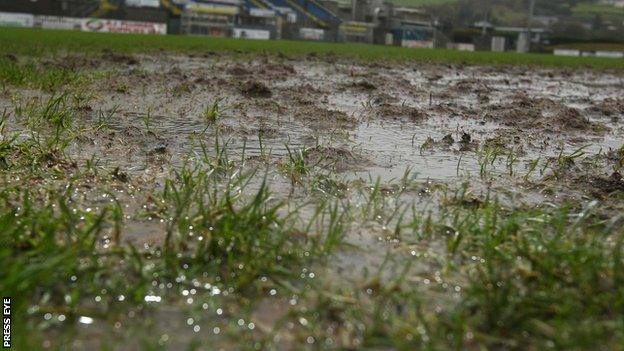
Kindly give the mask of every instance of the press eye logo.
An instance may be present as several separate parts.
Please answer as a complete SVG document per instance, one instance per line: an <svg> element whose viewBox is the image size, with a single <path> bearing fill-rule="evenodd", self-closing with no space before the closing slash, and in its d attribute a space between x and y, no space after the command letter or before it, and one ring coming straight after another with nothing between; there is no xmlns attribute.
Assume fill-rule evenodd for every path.
<svg viewBox="0 0 624 351"><path fill-rule="evenodd" d="M3 300L3 348L11 348L11 297L4 297Z"/></svg>

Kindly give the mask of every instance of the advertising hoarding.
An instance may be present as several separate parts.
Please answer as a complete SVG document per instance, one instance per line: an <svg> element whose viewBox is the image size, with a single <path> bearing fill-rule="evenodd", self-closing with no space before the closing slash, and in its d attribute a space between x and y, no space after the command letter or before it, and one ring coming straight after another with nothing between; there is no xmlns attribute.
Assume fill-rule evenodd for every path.
<svg viewBox="0 0 624 351"><path fill-rule="evenodd" d="M108 19L89 18L87 19L83 19L81 23L81 30L91 32L116 33L152 34L166 34L166 24L162 23L143 22L133 21L112 20Z"/></svg>

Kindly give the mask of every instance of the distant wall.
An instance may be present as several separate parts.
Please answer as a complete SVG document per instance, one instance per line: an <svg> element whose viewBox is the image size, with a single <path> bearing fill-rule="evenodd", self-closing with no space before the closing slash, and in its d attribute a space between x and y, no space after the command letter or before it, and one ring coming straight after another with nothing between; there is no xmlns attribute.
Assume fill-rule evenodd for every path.
<svg viewBox="0 0 624 351"><path fill-rule="evenodd" d="M69 17L16 13L0 12L0 26L52 29L78 30L92 32L121 33L150 34L167 34L167 26L165 23L141 21L135 21L119 20L96 18L75 18Z"/></svg>
<svg viewBox="0 0 624 351"><path fill-rule="evenodd" d="M35 1L25 0L0 0L0 12L15 13L27 13L35 15L69 16L80 17L87 17L91 15L92 11L78 11L82 13L74 13L72 5L75 7L78 2L71 2L70 0L64 8L61 1L49 0L39 0ZM137 7L121 6L116 10L108 11L102 18L136 21L157 22L167 22L168 14L164 8L158 7ZM97 2L94 1L94 9L97 9Z"/></svg>

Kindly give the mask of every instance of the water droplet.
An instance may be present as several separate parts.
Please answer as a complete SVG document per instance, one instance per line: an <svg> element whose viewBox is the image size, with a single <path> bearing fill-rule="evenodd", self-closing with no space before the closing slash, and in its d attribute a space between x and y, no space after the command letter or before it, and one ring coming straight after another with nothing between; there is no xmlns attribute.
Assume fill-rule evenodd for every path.
<svg viewBox="0 0 624 351"><path fill-rule="evenodd" d="M79 323L86 324L88 325L93 323L94 322L93 318L85 316L80 316L78 320Z"/></svg>
<svg viewBox="0 0 624 351"><path fill-rule="evenodd" d="M160 296L152 295L146 295L144 298L145 302L161 302L162 298Z"/></svg>

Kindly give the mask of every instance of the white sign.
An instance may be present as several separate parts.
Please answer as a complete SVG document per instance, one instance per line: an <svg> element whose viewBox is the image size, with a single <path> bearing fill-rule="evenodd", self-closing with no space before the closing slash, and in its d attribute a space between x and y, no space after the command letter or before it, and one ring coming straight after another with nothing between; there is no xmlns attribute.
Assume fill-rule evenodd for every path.
<svg viewBox="0 0 624 351"><path fill-rule="evenodd" d="M402 47L413 48L433 48L433 43L432 41L412 40L405 40L405 39L401 41L401 45Z"/></svg>
<svg viewBox="0 0 624 351"><path fill-rule="evenodd" d="M447 45L447 49L451 49L461 51L467 51L471 52L475 51L475 46L474 44L464 43L448 43Z"/></svg>
<svg viewBox="0 0 624 351"><path fill-rule="evenodd" d="M303 27L305 28L300 28L300 35L301 39L310 40L323 40L324 36L324 30L315 28L307 28Z"/></svg>
<svg viewBox="0 0 624 351"><path fill-rule="evenodd" d="M236 38L253 39L262 40L266 40L270 39L270 32L266 30L260 30L240 28L233 28L233 37Z"/></svg>
<svg viewBox="0 0 624 351"><path fill-rule="evenodd" d="M385 45L393 45L394 41L394 37L392 33L386 33L385 38Z"/></svg>
<svg viewBox="0 0 624 351"><path fill-rule="evenodd" d="M32 14L18 13L12 13L0 12L0 26L15 27L33 27L34 23L34 17Z"/></svg>
<svg viewBox="0 0 624 351"><path fill-rule="evenodd" d="M162 23L143 22L133 21L112 20L104 19L91 18L87 19L82 19L81 28L84 31L94 32L117 33L153 34L166 34L166 24Z"/></svg>
<svg viewBox="0 0 624 351"><path fill-rule="evenodd" d="M624 58L624 52L610 51L596 51L596 57L609 58Z"/></svg>
<svg viewBox="0 0 624 351"><path fill-rule="evenodd" d="M67 17L49 16L34 16L34 27L46 29L56 29L73 30L75 29L80 30L81 28L82 19L76 18Z"/></svg>
<svg viewBox="0 0 624 351"><path fill-rule="evenodd" d="M491 51L496 52L505 52L506 46L506 39L505 37L495 36L496 37L492 37L491 46Z"/></svg>
<svg viewBox="0 0 624 351"><path fill-rule="evenodd" d="M554 55L559 56L570 56L577 57L581 54L579 50L567 49L555 49L554 51Z"/></svg>
<svg viewBox="0 0 624 351"><path fill-rule="evenodd" d="M158 0L125 0L125 2L126 6L135 7L152 7L156 8L160 7L160 1Z"/></svg>
<svg viewBox="0 0 624 351"><path fill-rule="evenodd" d="M185 6L185 11L190 12L196 12L204 14L216 14L231 15L235 15L239 13L239 6L229 6L218 4L206 4L191 2Z"/></svg>
<svg viewBox="0 0 624 351"><path fill-rule="evenodd" d="M251 16L260 17L272 17L276 16L275 11L266 9L252 8L251 8L249 12Z"/></svg>

